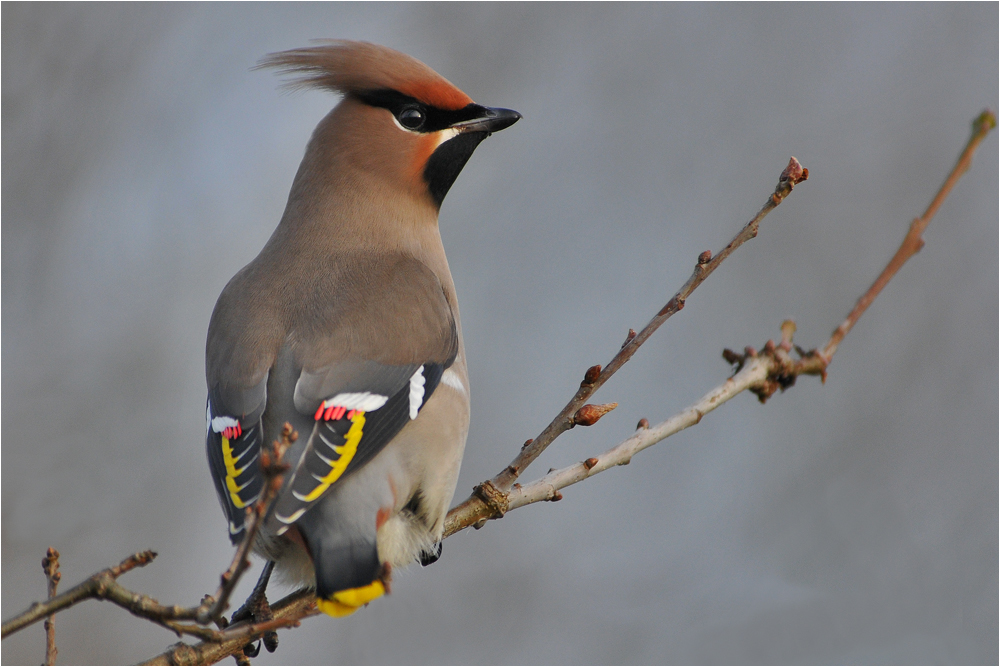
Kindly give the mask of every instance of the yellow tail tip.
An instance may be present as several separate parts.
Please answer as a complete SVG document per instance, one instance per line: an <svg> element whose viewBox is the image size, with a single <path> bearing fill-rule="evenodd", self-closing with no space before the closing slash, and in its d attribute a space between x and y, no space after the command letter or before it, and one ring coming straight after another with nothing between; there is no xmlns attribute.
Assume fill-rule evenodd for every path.
<svg viewBox="0 0 1000 667"><path fill-rule="evenodd" d="M347 616L354 612L359 608L342 604L334 600L328 600L321 598L317 598L317 606L320 611L329 616L336 618Z"/></svg>
<svg viewBox="0 0 1000 667"><path fill-rule="evenodd" d="M320 611L332 617L341 617L349 615L371 601L385 594L385 587L381 581L375 581L368 585L336 592L330 599L317 598L317 606Z"/></svg>

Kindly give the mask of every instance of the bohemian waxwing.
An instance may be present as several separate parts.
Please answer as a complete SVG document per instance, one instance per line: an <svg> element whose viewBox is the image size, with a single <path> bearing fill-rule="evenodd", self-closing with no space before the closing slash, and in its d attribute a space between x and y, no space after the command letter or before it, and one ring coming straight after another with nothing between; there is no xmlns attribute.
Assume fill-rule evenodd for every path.
<svg viewBox="0 0 1000 667"><path fill-rule="evenodd" d="M259 255L229 281L214 308L207 337L207 446L210 469L235 543L243 537L245 510L262 492L259 454L288 421L301 434L284 459L292 466L254 547L290 581L316 587L320 610L342 616L384 593L392 567L437 554L447 510L454 492L469 424L469 384L455 289L438 230L438 211L444 197L478 144L493 132L507 128L521 117L516 111L482 107L429 67L395 50L362 42L337 41L269 55L261 65L296 75L293 86L326 88L344 97L315 129L292 185L283 217Z"/></svg>

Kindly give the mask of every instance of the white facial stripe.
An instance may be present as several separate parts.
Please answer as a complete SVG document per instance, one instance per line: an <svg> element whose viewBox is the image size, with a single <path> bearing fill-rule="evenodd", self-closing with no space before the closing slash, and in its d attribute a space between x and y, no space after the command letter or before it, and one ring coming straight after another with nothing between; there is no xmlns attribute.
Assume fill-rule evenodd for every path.
<svg viewBox="0 0 1000 667"><path fill-rule="evenodd" d="M444 384L458 391L463 394L466 394L466 389L461 379L455 371L449 368L450 369L445 370L440 381Z"/></svg>
<svg viewBox="0 0 1000 667"><path fill-rule="evenodd" d="M424 388L426 380L423 374L424 366L420 366L410 380L409 405L409 415L411 420L416 419L419 410L423 402L424 392Z"/></svg>
<svg viewBox="0 0 1000 667"><path fill-rule="evenodd" d="M437 146L439 146L445 142L459 135L460 133L458 129L452 128L447 128L436 133L439 139Z"/></svg>
<svg viewBox="0 0 1000 667"><path fill-rule="evenodd" d="M454 128L446 128L435 133L438 139L435 149L445 142L461 133L460 131ZM394 124L402 131L412 134L421 134L420 132L406 128L400 124L395 115L391 114Z"/></svg>
<svg viewBox="0 0 1000 667"><path fill-rule="evenodd" d="M361 392L357 393L342 393L324 401L323 407L327 408L335 406L347 408L349 410L359 410L367 412L379 409L386 403L389 397L367 392Z"/></svg>

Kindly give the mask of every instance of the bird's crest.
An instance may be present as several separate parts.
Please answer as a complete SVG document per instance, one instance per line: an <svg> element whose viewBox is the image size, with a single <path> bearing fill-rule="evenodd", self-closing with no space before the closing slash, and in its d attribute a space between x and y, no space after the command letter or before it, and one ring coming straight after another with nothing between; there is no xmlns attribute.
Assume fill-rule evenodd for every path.
<svg viewBox="0 0 1000 667"><path fill-rule="evenodd" d="M289 74L296 77L287 84L290 88L319 87L343 94L386 89L393 90L440 109L458 110L473 102L471 98L429 67L414 58L389 48L365 42L338 40L325 40L322 45L279 52L267 55L259 64L258 68L276 67L283 74Z"/></svg>

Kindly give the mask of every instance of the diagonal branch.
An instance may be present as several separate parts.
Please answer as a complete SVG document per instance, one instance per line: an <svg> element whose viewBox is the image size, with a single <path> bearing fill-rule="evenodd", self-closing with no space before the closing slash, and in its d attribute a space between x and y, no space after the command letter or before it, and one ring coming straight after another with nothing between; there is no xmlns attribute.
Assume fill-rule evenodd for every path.
<svg viewBox="0 0 1000 667"><path fill-rule="evenodd" d="M996 116L989 110L985 110L972 122L972 134L953 169L921 217L914 219L906 236L896 253L869 289L858 301L854 308L842 324L836 329L822 352L822 356L829 361L841 341L871 304L885 286L905 263L924 246L922 234L961 176L970 168L973 155L981 142L996 125Z"/></svg>
<svg viewBox="0 0 1000 667"><path fill-rule="evenodd" d="M283 627L297 627L301 619L318 614L315 604L315 593L311 590L300 590L271 605L274 617L271 621L254 625L244 622L234 624L227 629L219 640L207 640L191 646L182 642L175 644L162 653L141 664L146 665L190 665L213 664L229 656L240 653L247 642L254 640L268 630Z"/></svg>
<svg viewBox="0 0 1000 667"><path fill-rule="evenodd" d="M793 156L779 178L778 184L761 209L714 258L708 250L701 254L692 274L680 289L637 335L631 329L625 342L606 367L594 366L587 371L579 389L573 397L538 437L525 443L517 457L501 473L477 486L472 496L450 511L446 521L445 536L489 518L500 518L507 509L505 498L520 474L560 435L578 424L591 425L597 420L581 419L580 411L592 406L585 406L586 400L632 357L641 345L669 318L684 307L687 298L737 248L757 235L760 222L790 194L795 185L808 179L808 172Z"/></svg>
<svg viewBox="0 0 1000 667"><path fill-rule="evenodd" d="M817 375L825 380L827 367L842 340L901 266L923 246L921 235L957 181L969 168L973 154L983 139L996 125L995 115L987 109L974 121L972 135L954 167L930 205L921 217L914 220L900 247L872 286L860 299L845 321L834 332L822 351L814 350L806 352L791 344L796 325L790 321L782 323L782 341L777 344L769 340L761 353L748 346L742 356L725 349L723 356L728 361L739 364L735 375L705 394L698 402L668 419L652 427L643 419L633 435L600 455L549 473L534 482L524 485L514 484L510 492L502 495L503 509L507 511L540 501L557 501L563 498L559 490L618 465L627 465L635 454L688 427L699 423L702 417L745 390L751 390L763 403L776 392L792 386L799 375ZM467 501L449 513L444 533L449 536L482 518L492 518L488 514L478 515L465 509L471 503ZM800 355L797 360L790 355L793 349Z"/></svg>

